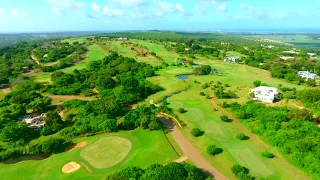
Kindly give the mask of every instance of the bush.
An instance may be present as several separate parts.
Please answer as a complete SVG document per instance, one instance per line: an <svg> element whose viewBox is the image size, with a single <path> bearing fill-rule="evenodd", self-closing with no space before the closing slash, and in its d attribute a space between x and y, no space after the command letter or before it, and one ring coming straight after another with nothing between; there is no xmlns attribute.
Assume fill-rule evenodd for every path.
<svg viewBox="0 0 320 180"><path fill-rule="evenodd" d="M203 84L202 87L203 89L207 89L209 86L209 84L207 83Z"/></svg>
<svg viewBox="0 0 320 180"><path fill-rule="evenodd" d="M233 166L232 167L231 169L233 173L238 176L238 174L242 173L245 174L249 174L249 169L245 167L238 164L237 164Z"/></svg>
<svg viewBox="0 0 320 180"><path fill-rule="evenodd" d="M227 102L223 102L222 107L225 108L229 108L230 106Z"/></svg>
<svg viewBox="0 0 320 180"><path fill-rule="evenodd" d="M269 158L274 158L275 156L275 155L267 151L263 151L262 153L261 151L261 155L264 157Z"/></svg>
<svg viewBox="0 0 320 180"><path fill-rule="evenodd" d="M168 105L170 104L166 101L163 101L162 104L164 105Z"/></svg>
<svg viewBox="0 0 320 180"><path fill-rule="evenodd" d="M191 132L191 133L194 137L198 137L203 135L204 133L204 131L202 131L198 128L193 128Z"/></svg>
<svg viewBox="0 0 320 180"><path fill-rule="evenodd" d="M184 108L180 108L177 110L181 113L183 113L187 112Z"/></svg>
<svg viewBox="0 0 320 180"><path fill-rule="evenodd" d="M216 147L218 146L213 145L209 145L207 148L207 153L211 154L212 155L217 155L223 152L223 149L221 148Z"/></svg>
<svg viewBox="0 0 320 180"><path fill-rule="evenodd" d="M200 94L201 96L205 96L205 93L204 92L200 92Z"/></svg>
<svg viewBox="0 0 320 180"><path fill-rule="evenodd" d="M240 134L237 134L236 138L240 140L247 140L250 138L243 133L238 133Z"/></svg>
<svg viewBox="0 0 320 180"><path fill-rule="evenodd" d="M228 116L224 115L220 117L221 121L226 122L230 122L231 121Z"/></svg>
<svg viewBox="0 0 320 180"><path fill-rule="evenodd" d="M257 80L253 82L253 84L256 88L257 87L261 86L261 81L259 80Z"/></svg>

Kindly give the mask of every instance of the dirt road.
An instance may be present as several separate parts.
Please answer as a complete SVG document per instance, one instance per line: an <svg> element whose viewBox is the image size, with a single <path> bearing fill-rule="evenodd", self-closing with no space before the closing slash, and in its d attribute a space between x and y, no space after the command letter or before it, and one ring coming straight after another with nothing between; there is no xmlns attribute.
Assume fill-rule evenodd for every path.
<svg viewBox="0 0 320 180"><path fill-rule="evenodd" d="M45 96L49 97L53 99L60 99L71 100L76 99L80 100L84 100L88 101L97 100L97 98L91 97L85 97L73 95L56 95L46 94L42 94Z"/></svg>
<svg viewBox="0 0 320 180"><path fill-rule="evenodd" d="M197 151L187 140L182 134L177 126L170 120L169 120L162 116L158 116L159 120L161 120L168 128L171 134L184 153L188 158L190 160L199 168L200 168L210 175L214 177L217 180L227 180L227 178L222 174L211 166Z"/></svg>
<svg viewBox="0 0 320 180"><path fill-rule="evenodd" d="M34 61L39 65L40 65L40 63L36 56L33 55L31 56Z"/></svg>

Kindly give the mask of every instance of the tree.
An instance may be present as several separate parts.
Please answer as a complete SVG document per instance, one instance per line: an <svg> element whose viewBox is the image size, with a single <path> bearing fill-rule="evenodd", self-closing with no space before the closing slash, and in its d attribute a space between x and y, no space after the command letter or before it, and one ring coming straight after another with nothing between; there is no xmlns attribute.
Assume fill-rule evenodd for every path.
<svg viewBox="0 0 320 180"><path fill-rule="evenodd" d="M212 69L211 66L207 65L203 65L202 67L201 65L201 73L202 75L206 75L210 74Z"/></svg>
<svg viewBox="0 0 320 180"><path fill-rule="evenodd" d="M183 113L187 112L184 108L180 107L178 110L179 113Z"/></svg>
<svg viewBox="0 0 320 180"><path fill-rule="evenodd" d="M232 167L231 169L232 171L235 175L241 174L239 173L249 174L249 169L245 167L238 164L237 164L233 166Z"/></svg>
<svg viewBox="0 0 320 180"><path fill-rule="evenodd" d="M159 123L157 121L153 121L149 123L148 126L150 130L155 130L159 129Z"/></svg>
<svg viewBox="0 0 320 180"><path fill-rule="evenodd" d="M267 151L263 151L262 153L261 151L261 156L268 158L274 158L275 156L275 155Z"/></svg>
<svg viewBox="0 0 320 180"><path fill-rule="evenodd" d="M202 131L198 128L193 128L191 132L191 133L194 137L198 137L203 135L204 133L204 131Z"/></svg>
<svg viewBox="0 0 320 180"><path fill-rule="evenodd" d="M25 142L28 141L38 133L32 129L29 128L25 123L21 122L17 123L11 123L6 125L2 130L0 135L3 140L3 141L14 142L19 141L21 140Z"/></svg>
<svg viewBox="0 0 320 180"><path fill-rule="evenodd" d="M47 154L55 153L59 152L63 152L64 150L65 144L64 146L65 140L61 139L57 139L51 138L50 139L46 141L41 144L41 152Z"/></svg>
<svg viewBox="0 0 320 180"><path fill-rule="evenodd" d="M253 82L253 84L255 87L259 87L260 86L262 82L259 80L257 80Z"/></svg>
<svg viewBox="0 0 320 180"><path fill-rule="evenodd" d="M64 127L64 123L61 118L57 111L49 111L46 115L44 119L43 120L45 123L45 128L42 129L42 135L49 135L59 131Z"/></svg>
<svg viewBox="0 0 320 180"><path fill-rule="evenodd" d="M243 133L238 133L240 134L237 134L236 138L240 140L247 140L250 138Z"/></svg>
<svg viewBox="0 0 320 180"><path fill-rule="evenodd" d="M41 97L34 99L30 104L29 102L28 108L32 109L37 112L40 112L41 113L45 111L51 103L52 99L48 97L44 96L45 97Z"/></svg>
<svg viewBox="0 0 320 180"><path fill-rule="evenodd" d="M207 153L211 154L212 155L217 155L223 152L223 149L221 148L216 147L218 146L213 145L209 145L207 148Z"/></svg>
<svg viewBox="0 0 320 180"><path fill-rule="evenodd" d="M220 116L220 120L224 122L230 122L230 120L228 116L224 115L222 116Z"/></svg>

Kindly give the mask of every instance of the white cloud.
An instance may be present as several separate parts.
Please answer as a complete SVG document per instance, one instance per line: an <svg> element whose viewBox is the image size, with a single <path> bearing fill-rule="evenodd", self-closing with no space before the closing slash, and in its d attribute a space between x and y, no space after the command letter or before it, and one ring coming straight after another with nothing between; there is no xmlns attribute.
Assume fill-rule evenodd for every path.
<svg viewBox="0 0 320 180"><path fill-rule="evenodd" d="M158 0L159 1L155 1L154 4L156 11L155 15L156 14L158 16L162 16L168 13L176 13L180 15L181 16L185 15L185 11L181 5L182 4L175 4L175 5L169 2Z"/></svg>
<svg viewBox="0 0 320 180"><path fill-rule="evenodd" d="M219 11L227 11L228 9L226 5L224 4L220 4L215 8Z"/></svg>
<svg viewBox="0 0 320 180"><path fill-rule="evenodd" d="M82 2L80 2L72 0L46 0L48 4L55 7L64 8L80 8L84 7L84 3Z"/></svg>
<svg viewBox="0 0 320 180"><path fill-rule="evenodd" d="M17 9L13 9L12 8L11 13L13 16L18 16L19 15L19 11Z"/></svg>
<svg viewBox="0 0 320 180"><path fill-rule="evenodd" d="M110 16L110 17L117 16L122 16L124 15L123 11L122 11L118 9L112 9L107 6L104 6L102 11L103 15Z"/></svg>
<svg viewBox="0 0 320 180"><path fill-rule="evenodd" d="M54 7L52 7L52 13L57 16L60 16L61 14L60 8Z"/></svg>
<svg viewBox="0 0 320 180"><path fill-rule="evenodd" d="M3 15L5 11L4 8L0 8L0 15Z"/></svg>
<svg viewBox="0 0 320 180"><path fill-rule="evenodd" d="M100 6L94 2L92 4L92 9L97 12L101 11L100 10Z"/></svg>
<svg viewBox="0 0 320 180"><path fill-rule="evenodd" d="M148 0L112 0L111 2L111 6L112 5L116 7L129 8L127 7L131 8L135 8L143 6L148 5Z"/></svg>

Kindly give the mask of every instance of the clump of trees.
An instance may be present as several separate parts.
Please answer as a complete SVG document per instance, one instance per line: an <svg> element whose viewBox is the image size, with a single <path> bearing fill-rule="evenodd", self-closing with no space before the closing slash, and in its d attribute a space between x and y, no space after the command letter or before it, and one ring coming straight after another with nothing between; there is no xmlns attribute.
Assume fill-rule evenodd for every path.
<svg viewBox="0 0 320 180"><path fill-rule="evenodd" d="M217 155L223 152L223 149L218 147L215 145L209 145L207 148L207 153L211 155Z"/></svg>
<svg viewBox="0 0 320 180"><path fill-rule="evenodd" d="M233 92L231 90L225 91L225 89L223 85L219 80L214 86L213 89L214 87L214 93L215 97L217 97L219 99L228 99L237 98L237 95Z"/></svg>
<svg viewBox="0 0 320 180"><path fill-rule="evenodd" d="M198 128L193 128L191 132L191 134L195 137L199 137L203 135L204 133L204 131L203 131Z"/></svg>
<svg viewBox="0 0 320 180"><path fill-rule="evenodd" d="M188 111L186 110L185 109L181 107L181 108L178 109L178 112L181 113L186 113Z"/></svg>
<svg viewBox="0 0 320 180"><path fill-rule="evenodd" d="M129 167L122 170L121 171L106 177L106 180L121 180L125 179L146 180L157 180L162 179L171 180L169 179L176 180L190 180L194 179L199 180L206 180L207 176L198 168L193 165L187 163L185 164L174 163L170 163L166 165L154 164L145 169L144 169L137 167Z"/></svg>
<svg viewBox="0 0 320 180"><path fill-rule="evenodd" d="M247 140L250 138L243 133L240 133L236 135L236 138L240 140Z"/></svg>
<svg viewBox="0 0 320 180"><path fill-rule="evenodd" d="M220 120L224 122L231 122L231 120L228 116L224 115L222 116L220 116Z"/></svg>
<svg viewBox="0 0 320 180"><path fill-rule="evenodd" d="M232 166L231 171L237 176L239 180L254 180L255 178L249 174L249 169L243 166L237 164L237 165Z"/></svg>
<svg viewBox="0 0 320 180"><path fill-rule="evenodd" d="M212 70L211 66L207 65L201 65L203 66L194 69L193 72L194 75L209 75L212 71Z"/></svg>
<svg viewBox="0 0 320 180"><path fill-rule="evenodd" d="M243 123L254 133L258 134L263 140L276 147L286 154L293 164L306 171L314 178L319 178L320 170L320 162L319 160L320 154L318 150L320 147L319 143L316 143L317 138L320 137L320 132L314 121L310 117L311 114L306 112L306 110L288 109L285 107L267 107L262 104L250 102L242 105L235 103L229 105L232 110L240 120ZM308 91L302 91L302 95L298 93L301 98L310 97L314 97L310 95L317 91L310 90ZM311 103L314 99L310 98ZM315 100L318 96L314 96Z"/></svg>
<svg viewBox="0 0 320 180"><path fill-rule="evenodd" d="M268 158L274 158L275 156L275 155L267 151L263 151L262 153L261 151L261 156Z"/></svg>
<svg viewBox="0 0 320 180"><path fill-rule="evenodd" d="M133 128L140 127L145 129L148 128L151 130L155 130L160 128L159 123L157 122L155 110L154 112L151 108L144 105L142 106L140 106L126 114L124 118L124 122L123 123L124 125L130 127L128 128Z"/></svg>

